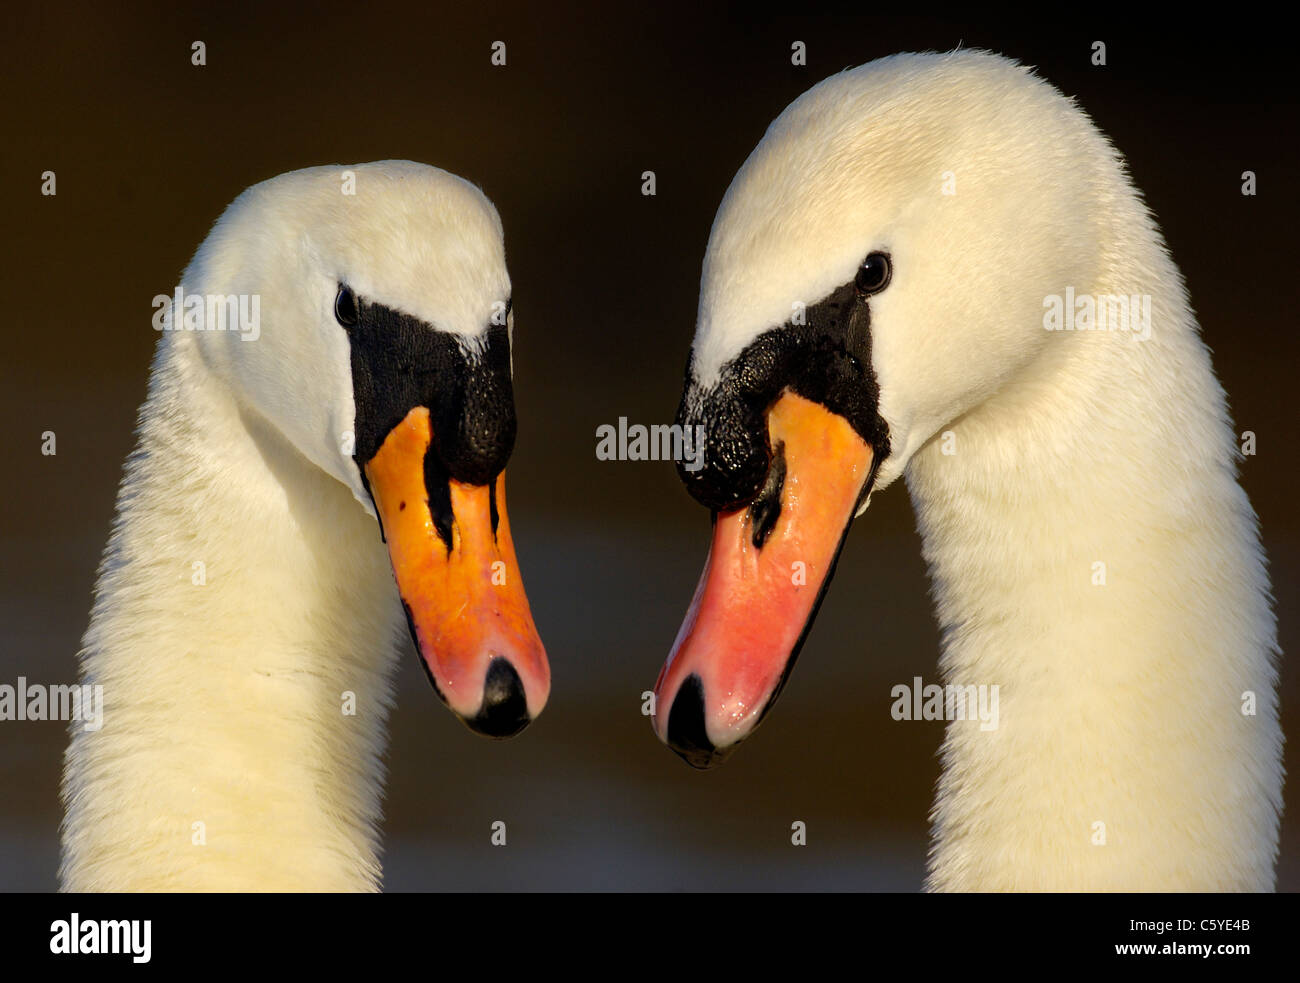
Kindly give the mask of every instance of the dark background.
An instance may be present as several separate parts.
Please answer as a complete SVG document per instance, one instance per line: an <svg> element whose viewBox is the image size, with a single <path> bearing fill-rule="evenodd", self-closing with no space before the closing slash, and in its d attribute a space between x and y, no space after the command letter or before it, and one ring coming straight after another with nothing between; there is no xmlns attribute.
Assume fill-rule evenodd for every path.
<svg viewBox="0 0 1300 983"><path fill-rule="evenodd" d="M239 10L217 3L117 11L31 4L8 9L3 49L4 297L0 429L6 472L0 553L0 681L69 682L154 342L151 297L167 292L223 207L247 185L299 166L403 157L438 165L480 183L503 215L517 317L515 362L520 435L510 469L511 520L533 610L552 660L555 688L547 713L518 740L496 745L473 736L436 702L411 652L400 661L384 829L389 889L642 888L918 888L922 877L941 723L894 723L888 712L892 684L936 676L938 643L909 502L902 484L878 497L850 539L835 582L784 698L757 735L719 772L696 774L658 744L638 708L672 641L705 555L708 521L666 464L597 462L594 431L603 422L671 422L693 327L700 266L713 214L732 176L773 117L800 92L835 71L898 51L984 46L1033 64L1087 110L1127 157L1185 275L1238 426L1259 435L1242 479L1262 520L1285 650L1295 637L1294 601L1300 568L1295 492L1296 110L1292 55L1271 39L1290 33L1262 23L1253 37L1214 30L1185 40L1103 13L1000 27L990 22L855 15L760 20L722 7L665 4L616 10L490 3L474 14L435 5L350 4L306 10ZM63 724L0 722L0 888L54 888ZM1296 822L1284 818L1279 887L1300 887ZM1297 733L1297 672L1283 663L1285 728ZM508 848L489 846L490 822L508 821ZM57 171L58 197L40 196L40 173ZM508 43L508 67L489 65L492 41ZM790 823L808 823L808 847L790 846ZM791 41L808 43L808 67L790 65ZM1108 66L1090 65L1091 41L1108 42ZM1258 197L1239 194L1244 169L1258 172ZM57 457L39 454L43 430L58 432ZM207 42L207 66L190 66L191 41ZM641 172L657 172L658 196L640 195Z"/></svg>

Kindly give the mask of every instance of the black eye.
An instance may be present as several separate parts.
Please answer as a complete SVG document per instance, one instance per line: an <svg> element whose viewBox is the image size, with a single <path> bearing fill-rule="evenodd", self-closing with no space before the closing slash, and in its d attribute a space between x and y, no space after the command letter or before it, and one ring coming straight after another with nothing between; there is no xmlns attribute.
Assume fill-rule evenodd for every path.
<svg viewBox="0 0 1300 983"><path fill-rule="evenodd" d="M345 285L340 284L335 303L335 316L339 323L345 327L350 327L356 325L358 318L355 294Z"/></svg>
<svg viewBox="0 0 1300 983"><path fill-rule="evenodd" d="M867 256L855 277L855 287L860 295L868 295L877 293L885 288L890 282L892 270L889 256L883 253L876 252Z"/></svg>

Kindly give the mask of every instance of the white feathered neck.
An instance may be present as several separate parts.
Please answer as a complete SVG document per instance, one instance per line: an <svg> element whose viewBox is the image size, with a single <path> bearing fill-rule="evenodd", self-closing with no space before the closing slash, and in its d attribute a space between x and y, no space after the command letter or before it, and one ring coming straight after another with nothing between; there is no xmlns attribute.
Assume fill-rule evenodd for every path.
<svg viewBox="0 0 1300 983"><path fill-rule="evenodd" d="M1163 315L1149 341L1085 333L1057 363L1021 385L1012 385L950 425L952 455L940 435L912 458L906 476L930 569L943 642L941 666L946 682L1000 685L1000 727L990 733L963 721L949 724L943 747L944 768L935 805L929 885L936 889L1019 890L1267 890L1273 888L1282 782L1274 621L1256 517L1235 476L1241 454L1179 277L1142 205L1131 195L1114 209L1116 235L1090 291L1102 295L1137 286Z"/></svg>
<svg viewBox="0 0 1300 983"><path fill-rule="evenodd" d="M98 734L75 732L68 756L62 885L68 890L373 890L380 878L376 840L384 724L390 697L388 678L401 616L375 526L344 485L327 479L272 429L240 408L197 358L191 334L165 336L140 421L140 445L128 464L83 655L84 680L104 687L105 727ZM356 716L343 715L343 692L356 693Z"/></svg>

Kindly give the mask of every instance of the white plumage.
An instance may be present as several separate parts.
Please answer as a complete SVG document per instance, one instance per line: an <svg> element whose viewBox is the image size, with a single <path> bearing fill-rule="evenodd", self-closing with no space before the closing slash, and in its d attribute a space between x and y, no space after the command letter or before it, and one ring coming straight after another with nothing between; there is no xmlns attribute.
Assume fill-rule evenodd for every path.
<svg viewBox="0 0 1300 983"><path fill-rule="evenodd" d="M377 837L390 672L404 621L379 529L352 456L353 400L348 341L332 310L339 281L474 343L493 304L509 298L500 220L479 189L444 171L408 161L296 171L252 187L226 210L184 273L186 294L259 294L261 331L255 342L230 331L167 331L160 339L134 453L128 462L82 654L84 682L103 685L105 712L102 731L75 731L65 762L62 885L69 890L374 890L380 876ZM345 195L345 169L355 174L355 195ZM355 694L355 715L344 715L345 693Z"/></svg>
<svg viewBox="0 0 1300 983"><path fill-rule="evenodd" d="M787 107L737 174L716 217L704 266L693 371L704 386L750 341L851 279L863 257L877 249L892 256L894 279L871 303L873 361L893 450L879 471L878 490L904 474L914 504L943 636L941 668L947 682L1001 687L1000 728L985 733L976 721L949 724L935 806L929 884L933 889L1263 890L1273 886L1282 779L1274 620L1255 514L1235 478L1240 452L1181 277L1117 152L1076 105L1027 69L987 52L889 57L829 78ZM1045 300L1069 289L1080 295L1150 296L1152 331L1146 341L1124 332L1044 330Z"/></svg>

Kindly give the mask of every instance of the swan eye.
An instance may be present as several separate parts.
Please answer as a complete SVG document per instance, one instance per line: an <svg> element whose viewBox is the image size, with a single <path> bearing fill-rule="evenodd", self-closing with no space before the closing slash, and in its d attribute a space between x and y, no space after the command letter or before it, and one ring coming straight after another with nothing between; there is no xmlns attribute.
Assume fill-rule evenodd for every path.
<svg viewBox="0 0 1300 983"><path fill-rule="evenodd" d="M358 318L355 295L349 288L341 284L335 302L335 316L339 323L345 327L350 327L356 325Z"/></svg>
<svg viewBox="0 0 1300 983"><path fill-rule="evenodd" d="M855 277L855 288L860 295L868 295L877 293L885 288L890 282L892 270L889 256L883 253L876 252L867 256Z"/></svg>

